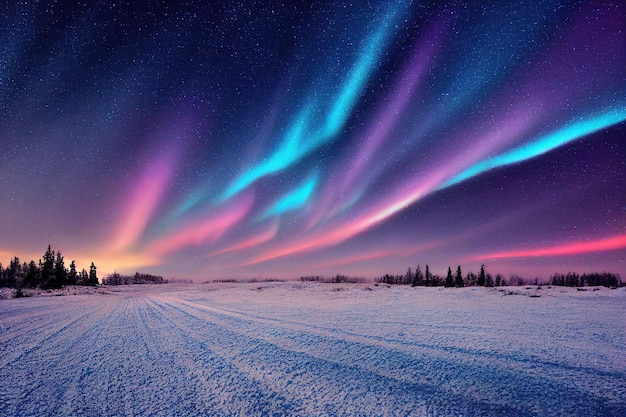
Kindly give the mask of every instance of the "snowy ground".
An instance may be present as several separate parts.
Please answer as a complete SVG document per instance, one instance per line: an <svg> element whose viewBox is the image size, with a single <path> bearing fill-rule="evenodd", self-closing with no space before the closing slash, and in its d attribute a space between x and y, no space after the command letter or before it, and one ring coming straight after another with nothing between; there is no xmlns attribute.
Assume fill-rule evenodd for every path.
<svg viewBox="0 0 626 417"><path fill-rule="evenodd" d="M88 294L26 298L0 301L0 416L74 415L79 416L260 416L283 415L316 416L626 416L626 294L625 289L589 291L559 288L459 289L421 288L305 283L259 283L255 284L224 284L137 286L102 290Z"/></svg>

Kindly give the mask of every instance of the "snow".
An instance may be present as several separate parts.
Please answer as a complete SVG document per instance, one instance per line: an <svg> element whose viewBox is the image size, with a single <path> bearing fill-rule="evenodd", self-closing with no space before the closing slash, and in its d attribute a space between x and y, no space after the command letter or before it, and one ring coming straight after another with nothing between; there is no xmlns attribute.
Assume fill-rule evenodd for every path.
<svg viewBox="0 0 626 417"><path fill-rule="evenodd" d="M282 416L626 416L625 289L590 288L586 291L560 287L476 288L451 289L357 284L277 283L130 286L32 295L65 295L0 300L0 416L76 415L85 416Z"/></svg>

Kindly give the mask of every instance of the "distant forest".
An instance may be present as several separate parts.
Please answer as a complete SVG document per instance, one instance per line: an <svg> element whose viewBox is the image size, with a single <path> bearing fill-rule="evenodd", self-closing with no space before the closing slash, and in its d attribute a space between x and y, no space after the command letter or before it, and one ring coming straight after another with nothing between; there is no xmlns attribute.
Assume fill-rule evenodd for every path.
<svg viewBox="0 0 626 417"><path fill-rule="evenodd" d="M414 271L409 267L404 275L385 275L375 280L380 283L417 286L450 287L483 286L488 287L533 285L549 285L574 287L601 286L616 288L623 285L619 275L607 272L581 274L570 272L566 274L555 273L546 281L541 281L537 278L529 281L515 274L507 279L500 274L493 275L484 271L486 266L482 265L478 274L469 272L464 275L459 264L454 274L450 266L445 278L431 272L427 263L423 272L419 264ZM83 268L79 273L74 260L66 268L64 258L60 251L54 252L50 245L38 263L33 260L21 263L18 257L14 257L5 269L0 262L0 287L8 287L20 290L26 288L57 289L70 285L94 286L99 284L96 267L92 261L88 271ZM192 280L176 279L165 279L161 276L136 272L134 275L122 275L115 272L102 279L102 285L155 284L162 284L170 282L188 283ZM299 280L332 283L363 283L369 281L364 278L337 275L333 277L311 276L302 276Z"/></svg>
<svg viewBox="0 0 626 417"><path fill-rule="evenodd" d="M161 276L154 275L141 273L138 272L133 275L122 275L116 272L108 275L102 281L102 285L120 285L143 284L163 284L169 282Z"/></svg>
<svg viewBox="0 0 626 417"><path fill-rule="evenodd" d="M538 278L528 280L514 274L507 279L500 274L493 275L484 271L486 266L482 265L478 276L471 271L464 275L460 264L454 274L451 267L449 267L445 278L431 272L427 263L423 273L419 264L414 271L409 267L404 275L391 275L387 274L377 279L379 283L403 285L435 287L456 287L483 286L488 287L534 285L547 285L577 287L592 286L604 286L610 288L616 288L622 285L620 275L606 272L600 273L589 273L581 274L570 272L566 274L554 273L547 282ZM313 276L301 276L299 280L332 283L352 283L367 282L366 278L352 277L344 275L337 275L333 277Z"/></svg>
<svg viewBox="0 0 626 417"><path fill-rule="evenodd" d="M77 285L94 286L98 284L97 269L92 261L88 273L84 268L78 273L75 261L71 261L68 269L65 265L64 257L60 251L55 253L49 245L42 258L37 263L32 259L28 264L27 262L21 263L18 257L14 257L10 262L8 267L4 268L0 262L0 287L6 287L19 289L26 288L56 289L61 288L67 285Z"/></svg>
<svg viewBox="0 0 626 417"><path fill-rule="evenodd" d="M37 262L33 261L21 263L19 257L14 257L5 269L0 262L0 287L14 288L20 290L19 295L22 289L30 288L53 289L58 289L68 285L95 286L100 283L97 274L97 269L92 261L88 271L83 268L79 273L74 259L70 263L68 268L66 267L64 257L60 251L55 252L49 245L42 258ZM149 283L158 284L169 282L162 277L150 274L138 273L131 275L123 275L115 272L102 279L102 285L147 284ZM170 282L191 282L191 280L174 279Z"/></svg>
<svg viewBox="0 0 626 417"><path fill-rule="evenodd" d="M437 286L452 287L483 286L488 287L533 285L548 285L578 287L593 286L617 287L621 285L621 280L618 274L608 273L591 273L581 274L570 272L566 274L554 273L546 283L538 278L528 280L514 274L507 279L501 274L493 275L485 272L485 266L482 264L478 276L471 271L464 275L461 266L457 266L455 273L449 266L445 278L431 274L428 264L426 264L424 273L418 265L414 273L409 267L405 274L396 276L386 275L380 278L378 282L390 284L400 284L416 286Z"/></svg>

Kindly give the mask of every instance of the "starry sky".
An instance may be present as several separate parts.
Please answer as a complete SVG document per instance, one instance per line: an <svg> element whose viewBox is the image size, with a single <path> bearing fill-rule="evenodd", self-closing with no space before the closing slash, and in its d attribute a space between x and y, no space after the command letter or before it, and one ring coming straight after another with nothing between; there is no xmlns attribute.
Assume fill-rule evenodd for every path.
<svg viewBox="0 0 626 417"><path fill-rule="evenodd" d="M127 2L21 1L2 6L0 45L0 260L6 265L14 254L23 260L40 259L48 244L85 269L93 259L100 273L140 271L197 280L343 274L372 277L429 264L433 272L444 274L449 264L477 272L484 262L488 272L546 277L555 272L611 271L626 277L626 5L618 1L429 2L408 0L288 2L250 0L239 2Z"/></svg>

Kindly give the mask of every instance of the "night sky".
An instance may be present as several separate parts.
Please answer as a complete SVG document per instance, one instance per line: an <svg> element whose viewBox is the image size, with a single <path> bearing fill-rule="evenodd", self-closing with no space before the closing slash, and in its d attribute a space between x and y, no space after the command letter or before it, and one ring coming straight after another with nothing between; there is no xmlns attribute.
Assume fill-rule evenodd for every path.
<svg viewBox="0 0 626 417"><path fill-rule="evenodd" d="M139 271L197 280L343 274L373 277L429 264L433 272L443 274L449 265L477 272L483 262L488 272L547 278L553 272L614 272L626 277L626 5L622 2L567 1L479 2L421 2L397 1L321 2L309 5L254 0L239 2L52 2L29 1L2 7L0 41L0 260L6 266L14 254L22 260L40 259L48 244L85 269L93 259L101 276L114 270L124 273Z"/></svg>

